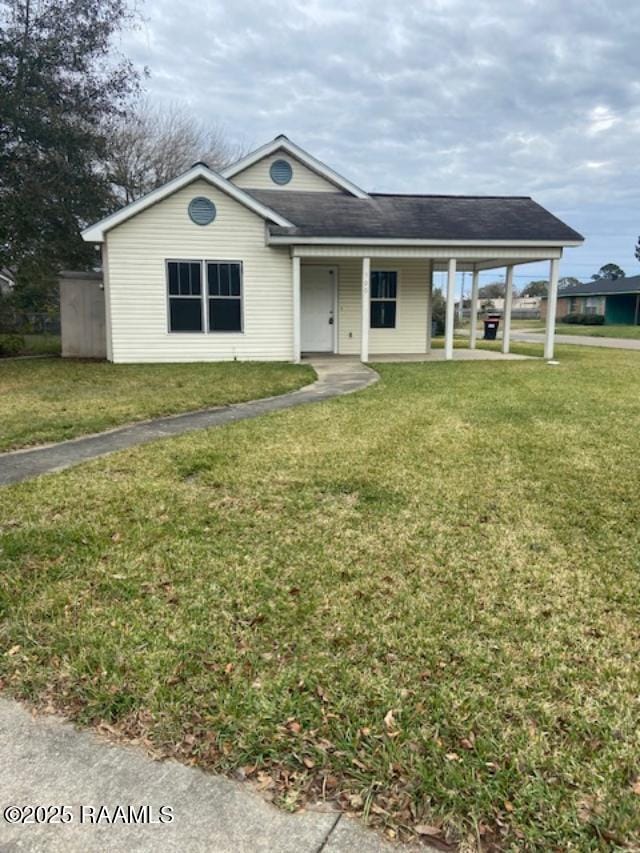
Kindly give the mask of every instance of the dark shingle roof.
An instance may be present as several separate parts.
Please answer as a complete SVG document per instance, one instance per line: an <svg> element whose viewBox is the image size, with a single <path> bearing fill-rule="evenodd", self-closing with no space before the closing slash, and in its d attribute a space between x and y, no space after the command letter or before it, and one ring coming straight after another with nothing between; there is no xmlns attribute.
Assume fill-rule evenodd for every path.
<svg viewBox="0 0 640 853"><path fill-rule="evenodd" d="M431 239L438 240L536 241L565 242L583 241L582 236L528 197L466 197L460 196L371 194L370 198L362 199L343 193L329 193L248 189L248 193L295 224L295 229L270 226L272 235L303 237Z"/></svg>
<svg viewBox="0 0 640 853"><path fill-rule="evenodd" d="M625 293L633 293L640 292L640 275L636 276L624 277L615 280L607 279L601 279L567 286L559 289L558 294L559 297L569 297L585 295L607 295Z"/></svg>

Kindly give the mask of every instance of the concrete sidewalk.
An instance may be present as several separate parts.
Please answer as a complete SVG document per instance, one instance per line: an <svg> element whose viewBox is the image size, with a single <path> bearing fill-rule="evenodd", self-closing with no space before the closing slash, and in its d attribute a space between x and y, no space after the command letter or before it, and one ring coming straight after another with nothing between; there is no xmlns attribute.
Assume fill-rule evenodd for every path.
<svg viewBox="0 0 640 853"><path fill-rule="evenodd" d="M599 337L584 335L568 335L556 332L555 339L556 344L563 344L608 348L614 348L632 350L640 350L640 340L627 339L608 337ZM515 341L535 343L544 343L544 332L530 332L522 329L522 331L511 331L511 340Z"/></svg>
<svg viewBox="0 0 640 853"><path fill-rule="evenodd" d="M308 360L318 376L315 382L298 390L278 396L141 422L103 432L50 445L0 454L0 485L18 482L43 474L56 472L92 459L133 446L197 430L215 427L303 404L327 399L360 390L377 381L379 375L355 358L315 358Z"/></svg>
<svg viewBox="0 0 640 853"><path fill-rule="evenodd" d="M640 340L626 339L611 337L600 337L585 335L571 335L555 333L555 343L606 348L614 348L630 350L640 350ZM512 342L538 343L543 345L545 338L545 331L530 331L524 330L511 330L510 337ZM469 333L468 329L457 329L456 334L461 336L468 337ZM503 336L502 331L498 331L497 337L500 341ZM481 332L477 340L482 340Z"/></svg>
<svg viewBox="0 0 640 853"><path fill-rule="evenodd" d="M110 743L93 733L80 731L56 716L35 716L12 700L0 699L0 850L39 853L171 853L321 853L415 853L435 848L392 845L359 823L330 810L310 810L295 814L284 813L265 801L245 783L236 782L170 761L156 762L139 748ZM73 819L66 823L12 823L13 807L36 806L68 806ZM125 824L121 821L107 823L103 812L100 824L90 822L91 808L96 821L102 805L112 817L116 806L150 806L152 823ZM172 822L158 822L160 806L171 807Z"/></svg>

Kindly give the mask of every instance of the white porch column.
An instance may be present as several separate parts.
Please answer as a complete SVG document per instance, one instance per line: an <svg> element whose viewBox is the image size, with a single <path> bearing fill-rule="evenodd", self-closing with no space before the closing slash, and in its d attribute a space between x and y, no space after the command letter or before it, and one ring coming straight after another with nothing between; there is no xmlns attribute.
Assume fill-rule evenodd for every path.
<svg viewBox="0 0 640 853"><path fill-rule="evenodd" d="M294 256L292 260L293 310L293 362L298 363L301 359L301 262L300 257Z"/></svg>
<svg viewBox="0 0 640 853"><path fill-rule="evenodd" d="M451 360L453 356L454 315L455 287L457 264L456 258L451 258L448 263L447 297L446 302L445 342L445 360Z"/></svg>
<svg viewBox="0 0 640 853"><path fill-rule="evenodd" d="M370 316L370 258L364 257L362 261L361 305L361 362L367 362L369 358L369 338Z"/></svg>
<svg viewBox="0 0 640 853"><path fill-rule="evenodd" d="M426 348L425 353L431 353L432 339L433 299L433 262L429 261L427 265L427 303L426 322L427 326L426 331Z"/></svg>
<svg viewBox="0 0 640 853"><path fill-rule="evenodd" d="M472 290L471 299L470 322L469 349L476 349L477 333L478 309L479 274L479 271L474 270L472 276Z"/></svg>
<svg viewBox="0 0 640 853"><path fill-rule="evenodd" d="M545 360L552 360L554 356L554 345L558 287L559 265L559 259L551 259L550 264L549 289L547 299L547 311L544 356Z"/></svg>
<svg viewBox="0 0 640 853"><path fill-rule="evenodd" d="M508 354L510 349L510 339L511 321L513 294L513 279L514 267L511 265L506 268L505 296L503 320L503 329L502 354Z"/></svg>

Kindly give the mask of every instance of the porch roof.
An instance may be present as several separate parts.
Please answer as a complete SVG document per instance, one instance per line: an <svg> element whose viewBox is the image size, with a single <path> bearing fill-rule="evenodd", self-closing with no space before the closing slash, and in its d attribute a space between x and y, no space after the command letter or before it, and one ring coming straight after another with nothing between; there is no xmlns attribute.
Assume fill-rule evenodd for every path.
<svg viewBox="0 0 640 853"><path fill-rule="evenodd" d="M561 245L575 245L584 242L582 236L529 197L501 197L422 195L391 195L375 193L366 198L356 198L345 193L328 193L248 189L249 194L294 224L293 228L270 224L268 232L280 242L301 242L306 238L337 240L394 240L481 243L505 243Z"/></svg>

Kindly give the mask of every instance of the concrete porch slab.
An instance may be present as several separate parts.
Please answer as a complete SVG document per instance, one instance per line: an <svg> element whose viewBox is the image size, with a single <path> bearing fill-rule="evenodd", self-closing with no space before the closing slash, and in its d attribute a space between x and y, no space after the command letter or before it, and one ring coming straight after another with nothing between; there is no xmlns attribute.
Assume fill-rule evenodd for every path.
<svg viewBox="0 0 640 853"><path fill-rule="evenodd" d="M533 356L528 356L511 353L506 354L490 350L454 349L453 361L505 361L540 360ZM368 363L407 362L445 362L445 349L434 349L430 353L402 354L370 354Z"/></svg>

